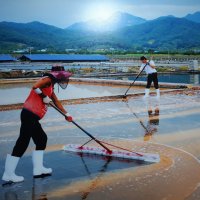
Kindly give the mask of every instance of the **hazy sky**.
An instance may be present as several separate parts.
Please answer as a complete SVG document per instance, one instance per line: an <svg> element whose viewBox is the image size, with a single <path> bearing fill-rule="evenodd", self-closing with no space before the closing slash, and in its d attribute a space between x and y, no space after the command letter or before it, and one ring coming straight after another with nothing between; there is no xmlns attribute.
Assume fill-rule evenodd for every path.
<svg viewBox="0 0 200 200"><path fill-rule="evenodd" d="M38 21L51 25L59 27L64 28L76 22L85 21L91 19L98 18L100 21L118 11L122 12L126 12L135 16L141 17L147 19L154 19L160 16L173 15L177 17L183 17L189 13L193 13L200 10L200 0L0 0L0 21L5 21L25 23L25 22Z"/></svg>

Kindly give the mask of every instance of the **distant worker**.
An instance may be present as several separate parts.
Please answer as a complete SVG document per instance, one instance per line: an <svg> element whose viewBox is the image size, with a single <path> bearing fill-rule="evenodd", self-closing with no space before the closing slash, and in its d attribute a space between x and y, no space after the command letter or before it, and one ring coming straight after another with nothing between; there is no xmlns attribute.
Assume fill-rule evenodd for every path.
<svg viewBox="0 0 200 200"><path fill-rule="evenodd" d="M30 93L23 106L21 113L21 123L20 134L13 149L12 154L8 154L6 159L5 166L5 170L2 179L3 181L14 182L21 182L24 180L24 176L19 176L15 174L15 170L17 166L19 160L25 152L29 144L31 137L35 145L35 149L32 154L33 168L33 174L34 178L41 178L45 176L51 175L53 169L49 168L45 168L43 165L43 157L44 151L46 147L47 141L47 136L41 126L39 121L43 118L47 111L48 105L51 101L63 112L67 115L66 119L70 122L72 121L72 117L70 116L57 98L54 92L54 86L57 82L63 89L67 86L71 73L65 71L63 66L53 66L51 72L46 74L34 84Z"/></svg>
<svg viewBox="0 0 200 200"><path fill-rule="evenodd" d="M147 75L147 83L145 91L145 96L143 97L149 97L149 94L152 81L154 84L155 90L156 88L156 92L158 99L160 96L160 92L158 83L157 72L155 64L153 60L147 60L147 58L143 56L140 59L142 63L140 69L140 71L144 69Z"/></svg>

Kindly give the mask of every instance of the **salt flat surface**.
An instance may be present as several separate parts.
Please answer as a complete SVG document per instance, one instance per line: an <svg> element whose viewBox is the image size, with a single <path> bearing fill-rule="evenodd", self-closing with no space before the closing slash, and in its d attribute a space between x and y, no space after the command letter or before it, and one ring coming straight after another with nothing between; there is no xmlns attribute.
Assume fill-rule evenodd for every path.
<svg viewBox="0 0 200 200"><path fill-rule="evenodd" d="M57 96L60 100L67 99L74 99L92 97L110 96L113 95L123 95L128 87L115 87L107 86L93 85L73 84L69 84L65 90L58 88L58 85L55 85L55 92ZM11 104L19 103L23 103L26 99L28 95L33 84L31 83L24 84L20 83L21 84L18 83L14 85L12 84L6 84L0 85L0 94L1 96L0 101L0 105ZM131 88L129 92L132 93L144 92L144 88Z"/></svg>
<svg viewBox="0 0 200 200"><path fill-rule="evenodd" d="M50 199L133 199L133 194L135 199L152 199L156 200L165 199L182 199L195 200L200 198L200 191L198 187L200 180L200 167L199 163L200 155L200 139L199 135L200 131L200 103L199 99L200 95L199 91L184 91L183 93L171 94L163 94L159 101L154 97L145 100L140 96L127 100L128 102L121 101L71 105L65 106L76 122L94 136L98 138L120 146L139 151L159 153L161 157L161 162L156 164L136 162L126 162L118 160L109 160L101 158L95 156L87 157L67 153L62 150L63 145L71 143L81 144L89 140L88 136L72 124L65 121L62 116L50 107L47 114L41 123L48 136L48 145L45 156L45 165L54 168L53 176L45 179L37 180L32 180L32 169L31 152L35 145L31 142L27 151L21 160L17 169L17 173L25 176L25 182L12 186L1 188L0 193L0 199L7 199L15 197L19 199L38 199L43 197ZM6 111L0 113L0 174L3 174L4 163L6 154L11 152L19 133L20 123L20 110ZM159 114L155 114L155 110L159 110Z"/></svg>

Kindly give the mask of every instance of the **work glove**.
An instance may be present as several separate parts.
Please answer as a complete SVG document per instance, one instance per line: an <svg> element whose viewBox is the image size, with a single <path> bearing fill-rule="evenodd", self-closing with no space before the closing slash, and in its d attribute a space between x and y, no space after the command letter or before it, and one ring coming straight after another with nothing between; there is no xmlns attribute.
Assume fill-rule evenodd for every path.
<svg viewBox="0 0 200 200"><path fill-rule="evenodd" d="M43 102L46 104L49 104L51 100L48 96L47 96L43 98Z"/></svg>
<svg viewBox="0 0 200 200"><path fill-rule="evenodd" d="M67 113L65 118L68 122L72 122L73 120L72 115L71 117L69 113Z"/></svg>

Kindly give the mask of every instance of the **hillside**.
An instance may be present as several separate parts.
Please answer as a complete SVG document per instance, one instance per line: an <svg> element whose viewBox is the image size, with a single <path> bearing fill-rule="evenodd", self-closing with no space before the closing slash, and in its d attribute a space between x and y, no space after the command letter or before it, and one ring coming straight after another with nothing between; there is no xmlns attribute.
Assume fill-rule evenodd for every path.
<svg viewBox="0 0 200 200"><path fill-rule="evenodd" d="M19 48L34 47L39 49L42 48L51 48L58 49L63 48L67 45L65 43L67 38L66 35L67 35L65 30L38 22L33 22L24 24L22 23L5 22L1 22L0 25L0 43L2 47L7 48L11 48L13 45L15 48ZM69 38L70 40L70 34L68 34Z"/></svg>
<svg viewBox="0 0 200 200"><path fill-rule="evenodd" d="M189 14L185 16L185 19L198 23L200 23L200 11L198 12L193 13L195 14Z"/></svg>
<svg viewBox="0 0 200 200"><path fill-rule="evenodd" d="M120 31L116 34L119 40L124 40L127 45L131 43L132 45L144 48L168 49L179 49L184 48L186 49L198 47L200 46L200 24L195 23L182 18L178 18L169 16L171 17L161 17L155 20L149 21L143 24L132 27L126 28Z"/></svg>
<svg viewBox="0 0 200 200"><path fill-rule="evenodd" d="M79 26L63 29L38 22L24 23L0 22L0 40L1 52L3 52L32 47L36 50L47 48L50 51L65 51L65 49L93 50L100 49L108 49L112 48L119 50L142 50L146 49L165 50L173 50L182 49L187 50L197 48L195 49L200 49L200 23L190 21L185 18L178 18L171 16L161 17L154 20L147 21L143 19L134 16L132 17L123 13L118 13L118 17L110 21L115 21L114 25L118 24L116 29L104 31L89 30L83 26Z"/></svg>

